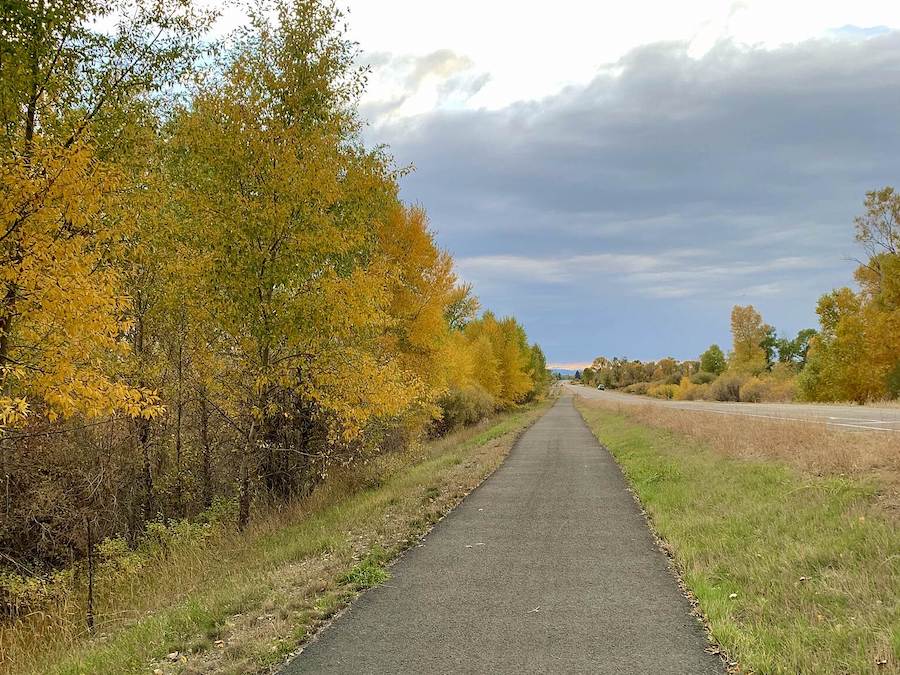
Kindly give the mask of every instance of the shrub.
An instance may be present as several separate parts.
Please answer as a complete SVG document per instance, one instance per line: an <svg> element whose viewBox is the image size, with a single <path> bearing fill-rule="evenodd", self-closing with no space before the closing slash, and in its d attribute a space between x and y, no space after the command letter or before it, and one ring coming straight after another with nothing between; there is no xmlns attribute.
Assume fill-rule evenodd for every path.
<svg viewBox="0 0 900 675"><path fill-rule="evenodd" d="M391 420L377 432L377 449L383 453L394 453L403 452L418 438L422 429L422 424L413 416L402 416Z"/></svg>
<svg viewBox="0 0 900 675"><path fill-rule="evenodd" d="M715 373L704 371L700 371L691 376L690 380L693 384L700 385L709 384L716 380L717 376Z"/></svg>
<svg viewBox="0 0 900 675"><path fill-rule="evenodd" d="M709 387L707 383L698 384L693 382L693 378L689 378L685 376L681 380L673 398L680 400L700 400L704 398L708 395Z"/></svg>
<svg viewBox="0 0 900 675"><path fill-rule="evenodd" d="M220 526L224 525L230 527L238 518L239 505L236 498L215 497L212 501L211 505L198 515L197 521L207 523L214 526Z"/></svg>
<svg viewBox="0 0 900 675"><path fill-rule="evenodd" d="M740 389L740 400L746 402L786 402L794 400L796 393L796 379L784 379L773 377L760 378L754 377L744 382Z"/></svg>
<svg viewBox="0 0 900 675"><path fill-rule="evenodd" d="M894 399L900 398L900 360L896 365L886 376L886 390L887 388L889 398Z"/></svg>
<svg viewBox="0 0 900 675"><path fill-rule="evenodd" d="M679 388L677 385L664 383L662 384L657 384L650 387L647 391L647 395L657 398L667 399L671 399L675 398L675 395Z"/></svg>
<svg viewBox="0 0 900 675"><path fill-rule="evenodd" d="M702 384L698 385L694 385L684 400L710 400L712 397L710 391L711 384Z"/></svg>
<svg viewBox="0 0 900 675"><path fill-rule="evenodd" d="M496 411L497 405L493 396L480 386L475 385L449 391L440 400L441 418L434 423L434 435L443 435L458 428L474 424L488 417Z"/></svg>
<svg viewBox="0 0 900 675"><path fill-rule="evenodd" d="M627 386L621 390L627 393L642 395L647 395L650 388L652 386L651 383L645 382L638 382Z"/></svg>
<svg viewBox="0 0 900 675"><path fill-rule="evenodd" d="M745 378L738 375L730 374L723 374L710 385L710 394L715 401L736 402L741 400L740 395L740 390Z"/></svg>
<svg viewBox="0 0 900 675"><path fill-rule="evenodd" d="M11 619L33 612L39 612L52 603L61 601L73 592L74 584L74 571L70 568L44 575L26 576L11 572L0 570L0 617Z"/></svg>
<svg viewBox="0 0 900 675"><path fill-rule="evenodd" d="M746 402L757 403L763 401L766 387L765 383L755 376L746 381L740 386L739 395L739 401Z"/></svg>
<svg viewBox="0 0 900 675"><path fill-rule="evenodd" d="M118 578L129 578L139 573L143 568L148 560L147 556L132 549L126 539L120 535L103 540L97 547L97 552L101 569L111 577Z"/></svg>

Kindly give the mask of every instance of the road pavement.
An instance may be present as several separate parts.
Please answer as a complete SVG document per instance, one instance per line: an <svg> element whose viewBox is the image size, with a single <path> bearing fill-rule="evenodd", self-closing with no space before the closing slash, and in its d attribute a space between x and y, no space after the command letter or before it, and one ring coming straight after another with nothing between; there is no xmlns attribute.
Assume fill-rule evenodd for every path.
<svg viewBox="0 0 900 675"><path fill-rule="evenodd" d="M628 394L612 391L601 391L591 387L566 382L562 389L586 398L630 405L653 405L727 415L739 415L759 418L778 419L825 424L829 426L850 430L892 432L900 433L900 407L855 406L844 405L792 403L736 403L697 401L672 401Z"/></svg>
<svg viewBox="0 0 900 675"><path fill-rule="evenodd" d="M282 673L610 673L676 673L696 675L723 673L719 659L705 652L707 640L655 544L615 462L588 429L566 394L523 435L503 465L391 569L392 579L361 596L284 669Z"/></svg>

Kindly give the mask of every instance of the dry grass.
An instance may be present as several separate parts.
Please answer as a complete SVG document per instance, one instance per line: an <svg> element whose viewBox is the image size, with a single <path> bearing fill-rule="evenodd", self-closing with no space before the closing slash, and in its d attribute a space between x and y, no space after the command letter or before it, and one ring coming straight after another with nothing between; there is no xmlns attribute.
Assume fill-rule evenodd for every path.
<svg viewBox="0 0 900 675"><path fill-rule="evenodd" d="M875 477L883 487L885 505L900 516L900 434L839 430L822 424L784 420L731 416L652 405L625 405L582 399L580 405L586 408L601 408L627 417L636 422L663 429L700 441L722 455L733 458L776 461L816 476Z"/></svg>
<svg viewBox="0 0 900 675"><path fill-rule="evenodd" d="M222 534L203 545L174 550L124 583L98 585L98 631L92 639L84 633L81 597L70 597L59 606L13 624L0 625L0 672L9 673L179 673L239 673L272 671L365 586L360 580L380 578L380 569L415 541L501 463L520 432L543 412L543 404L500 417L404 453L390 454L351 474L336 474L307 498L257 521L244 535Z"/></svg>
<svg viewBox="0 0 900 675"><path fill-rule="evenodd" d="M889 434L844 432L810 425L635 406L617 407L581 401L579 408L593 431L617 459L657 533L673 557L684 582L698 602L714 639L734 661L733 672L793 675L797 673L900 675L900 529L895 515L885 510L885 476L897 483L897 446Z"/></svg>

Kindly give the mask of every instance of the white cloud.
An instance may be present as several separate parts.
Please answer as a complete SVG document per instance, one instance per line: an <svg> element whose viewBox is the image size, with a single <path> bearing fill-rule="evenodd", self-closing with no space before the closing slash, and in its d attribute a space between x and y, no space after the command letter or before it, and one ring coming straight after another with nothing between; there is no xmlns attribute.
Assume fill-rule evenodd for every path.
<svg viewBox="0 0 900 675"><path fill-rule="evenodd" d="M850 40L864 39L888 28L900 28L900 3L881 0L683 0L674 3L661 0L598 0L557 0L550 5L509 0L457 0L453 3L410 0L340 0L339 5L348 12L350 35L366 54L392 54L400 57L425 58L439 50L448 51L471 64L470 69L490 79L464 103L468 108L499 108L516 101L543 98L571 85L587 82L636 47L659 41L687 42L691 56L700 57L722 40L770 48L815 37ZM387 63L378 65L366 101L372 106L393 99L394 66L404 69L401 63ZM227 6L215 30L223 36L247 20L240 6ZM461 105L459 101L428 95L406 109L411 115L430 108ZM220 3L213 0L198 0L202 4L219 7Z"/></svg>
<svg viewBox="0 0 900 675"><path fill-rule="evenodd" d="M499 108L517 100L537 99L557 92L565 86L589 81L603 68L637 46L659 41L681 41L689 43L691 56L700 57L722 40L771 48L815 37L855 39L871 34L864 31L875 26L900 27L900 4L881 0L761 0L684 0L675 3L658 0L603 1L557 0L550 6L516 0L458 0L452 3L422 2L418 0L346 0L341 4L348 8L352 34L364 50L423 56L445 48L472 60L476 71L489 73L492 81L467 103L471 107ZM379 92L373 91L374 98L386 98Z"/></svg>
<svg viewBox="0 0 900 675"><path fill-rule="evenodd" d="M547 283L563 283L571 280L572 276L565 259L543 259L511 255L490 255L461 258L456 261L457 272L464 279L473 283L487 282L500 280L509 281L520 281Z"/></svg>
<svg viewBox="0 0 900 675"><path fill-rule="evenodd" d="M491 77L486 73L477 71L471 59L448 49L439 49L421 56L378 52L363 55L363 63L371 69L368 92L362 102L362 116L374 124L381 124L401 118L422 114L436 108L451 109L462 107L486 85Z"/></svg>
<svg viewBox="0 0 900 675"><path fill-rule="evenodd" d="M821 260L793 256L753 262L737 260L714 264L705 264L695 258L714 257L699 250L676 250L652 254L604 253L540 257L521 255L490 255L459 258L456 269L462 278L480 288L499 284L510 287L544 284L615 288L617 293L663 299L680 298L738 297L761 295L776 295L791 286L790 272L823 268ZM786 278L778 280L769 280L780 274ZM758 278L767 278L766 282L754 283Z"/></svg>

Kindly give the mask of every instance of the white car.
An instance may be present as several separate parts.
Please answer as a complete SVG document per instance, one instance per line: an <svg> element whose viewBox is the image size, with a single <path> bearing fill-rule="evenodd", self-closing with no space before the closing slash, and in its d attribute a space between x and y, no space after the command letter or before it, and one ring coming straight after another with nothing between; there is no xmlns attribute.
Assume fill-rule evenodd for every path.
<svg viewBox="0 0 900 675"><path fill-rule="evenodd" d="M597 387L598 390L605 390L605 386L602 384L598 384Z"/></svg>

